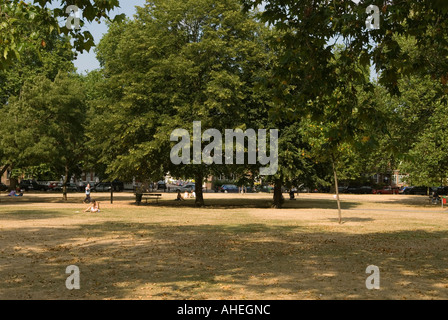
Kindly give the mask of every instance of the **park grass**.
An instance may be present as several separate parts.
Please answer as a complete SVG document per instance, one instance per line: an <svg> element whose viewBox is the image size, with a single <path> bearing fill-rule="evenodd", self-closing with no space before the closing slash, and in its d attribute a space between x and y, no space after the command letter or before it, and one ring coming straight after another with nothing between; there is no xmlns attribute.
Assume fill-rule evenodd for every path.
<svg viewBox="0 0 448 320"><path fill-rule="evenodd" d="M135 206L132 194L123 193L115 195L113 204L108 203L108 194L95 194L103 209L100 214L83 213L82 195L71 195L68 202L63 202L58 195L29 195L21 199L1 199L0 212L0 299L305 299L448 299L448 210L428 205L425 197L413 196L343 196L343 224L338 224L336 205L331 195L315 194L301 194L296 201L285 201L285 210L270 209L270 196L265 194L243 195L207 194L205 208L196 208L193 201L175 202L173 194L165 194L161 202ZM67 290L65 286L65 267L76 264L81 270L81 290ZM374 264L380 268L381 289L377 290L366 290L366 267Z"/></svg>

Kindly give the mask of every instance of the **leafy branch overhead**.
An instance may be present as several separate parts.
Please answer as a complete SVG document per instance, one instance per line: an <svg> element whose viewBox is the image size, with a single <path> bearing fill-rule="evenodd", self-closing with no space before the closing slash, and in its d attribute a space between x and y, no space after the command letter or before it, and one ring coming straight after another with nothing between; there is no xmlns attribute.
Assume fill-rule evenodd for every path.
<svg viewBox="0 0 448 320"><path fill-rule="evenodd" d="M39 52L47 46L48 40L53 34L71 36L74 40L74 49L79 52L88 51L95 45L93 37L89 31L85 30L69 30L65 25L61 26L60 21L64 21L70 16L66 12L67 5L75 5L83 12L83 20L80 25L84 25L87 22L98 21L103 18L111 20L109 16L111 10L120 6L118 0L110 0L98 1L82 0L70 1L62 0L60 4L60 8L51 9L47 6L52 4L52 0L36 0L32 3L27 3L23 1L13 0L6 0L0 2L0 69L3 69L14 61L20 59L26 51L31 49ZM124 19L125 15L117 15L112 21L120 21Z"/></svg>
<svg viewBox="0 0 448 320"><path fill-rule="evenodd" d="M311 77L302 81L309 82L316 92L311 92L319 96L318 88L325 82L325 75L328 74L327 66L332 57L332 49L342 42L347 49L344 59L347 64L357 60L365 66L374 65L379 76L380 83L394 93L399 93L398 80L403 76L419 72L426 73L430 72L441 81L446 83L448 76L448 69L445 64L437 70L428 70L427 57L413 63L409 63L409 56L397 41L396 36L414 37L419 49L427 48L436 49L444 57L448 56L448 2L443 0L404 1L400 0L367 0L356 2L344 0L242 0L247 10L260 6L264 8L260 15L262 20L285 32L278 40L284 51L283 63L284 71L294 67L298 56L306 58L307 69L303 71ZM369 5L375 5L380 8L381 28L371 31L364 26L368 14L365 7Z"/></svg>

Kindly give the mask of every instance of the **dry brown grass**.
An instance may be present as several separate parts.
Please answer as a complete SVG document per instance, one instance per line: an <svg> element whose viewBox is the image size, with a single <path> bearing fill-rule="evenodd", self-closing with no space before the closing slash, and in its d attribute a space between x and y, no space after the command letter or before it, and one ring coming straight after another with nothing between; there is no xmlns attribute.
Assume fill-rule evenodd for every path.
<svg viewBox="0 0 448 320"><path fill-rule="evenodd" d="M108 203L108 194L95 194L103 209L100 214L83 213L82 194L71 195L67 203L61 201L59 195L43 194L11 199L2 194L0 208L0 299L305 299L448 299L448 210L428 204L427 197L395 195L342 196L344 224L338 225L336 205L331 194L301 194L295 202L286 200L284 210L270 209L270 196L266 194L206 194L206 208L195 208L193 200L174 202L175 194L165 194L161 203L136 206L130 193L115 194L114 204ZM81 289L69 291L65 286L65 267L74 264L81 269ZM365 284L367 276L365 269L370 265L379 266L381 274L381 290L367 290Z"/></svg>

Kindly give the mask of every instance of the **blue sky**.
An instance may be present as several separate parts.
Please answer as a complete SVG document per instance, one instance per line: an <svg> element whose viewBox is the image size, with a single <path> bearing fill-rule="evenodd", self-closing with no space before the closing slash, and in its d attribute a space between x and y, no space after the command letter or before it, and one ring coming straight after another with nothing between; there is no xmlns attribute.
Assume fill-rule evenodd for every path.
<svg viewBox="0 0 448 320"><path fill-rule="evenodd" d="M92 48L89 53L79 54L77 59L75 62L75 66L78 70L79 73L84 73L99 68L99 64L97 60L95 55L94 48ZM112 12L110 16L113 18L115 15L125 13L127 17L132 17L135 13L135 6L143 6L146 1L144 0L120 0L120 8ZM100 24L94 22L90 24L86 24L83 28L88 30L93 36L95 40L95 43L98 43L101 39L103 35L107 32L107 28L106 24L103 20Z"/></svg>

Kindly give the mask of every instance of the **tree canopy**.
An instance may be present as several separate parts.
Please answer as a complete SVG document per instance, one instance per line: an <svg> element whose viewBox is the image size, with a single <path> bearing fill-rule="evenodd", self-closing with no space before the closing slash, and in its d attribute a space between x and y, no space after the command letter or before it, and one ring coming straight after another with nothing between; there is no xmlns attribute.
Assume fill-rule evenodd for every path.
<svg viewBox="0 0 448 320"><path fill-rule="evenodd" d="M242 12L240 3L235 0L216 2L211 0L193 1L165 1L153 0L144 8L139 8L136 20L111 25L110 30L98 46L98 55L104 67L107 92L92 123L98 134L112 138L99 143L98 147L102 152L102 161L109 164L109 172L121 177L130 175L159 178L166 172L179 176L194 178L197 184L197 202L201 202L202 180L215 170L226 170L223 165L194 164L177 166L170 161L170 151L174 144L170 139L170 133L179 128L186 129L193 133L193 122L200 121L203 129L200 135L207 129L215 128L224 134L225 129L249 129L260 115L257 110L265 104L254 89L257 74L268 67L269 61L267 50L260 36L268 30L249 15Z"/></svg>
<svg viewBox="0 0 448 320"><path fill-rule="evenodd" d="M96 50L102 68L82 77L74 75L73 60L77 51L88 50L94 43L89 31L72 29L58 25L68 18L67 7L73 4L83 11L83 22L107 18L111 10L119 5L118 1L61 1L61 7L49 10L50 0L31 3L12 0L0 3L0 99L3 116L0 130L5 137L0 144L0 156L3 163L18 168L43 166L67 177L79 167L94 169L110 179L160 180L166 174L196 180L197 205L203 205L202 182L207 176L233 176L243 185L260 178L265 183L274 184L274 206L282 207L282 187L336 183L338 179L349 179L381 171L400 169L416 183L429 185L443 182L448 163L445 153L445 117L448 76L447 50L448 6L445 1L364 0L358 2L343 0L227 0L218 2L210 0L148 0L133 19L109 21L109 29ZM248 142L242 150L232 144L232 157L226 156L225 134L228 129L242 131L246 143L258 129L277 129L272 135L278 134L278 168L272 176L261 176L260 164L247 163L254 148ZM369 6L378 6L380 19L378 28L368 28ZM174 164L171 151L185 139L183 151L190 157ZM244 156L245 164L237 160L238 151ZM416 167L416 159L425 159ZM176 134L178 128L185 134Z"/></svg>
<svg viewBox="0 0 448 320"><path fill-rule="evenodd" d="M433 55L420 55L425 59L411 62L408 54L397 40L396 36L413 37L422 53L427 49L447 57L448 4L442 0L403 1L399 0L366 0L359 3L343 0L266 0L243 0L246 9L264 5L260 18L286 33L278 40L285 49L283 60L283 69L292 71L291 77L299 79L303 83L302 87L309 88L311 94L317 95L326 87L322 85L326 80L325 75L331 73L328 62L332 59L332 50L339 42L343 42L347 50L341 58L345 63L350 64L357 60L364 66L374 65L379 76L380 83L394 93L398 93L398 79L403 76L417 72L430 73L446 83L447 68L445 64L434 68L428 68L427 60L434 62ZM368 17L367 5L376 5L380 10L381 23L379 29L372 30L366 29L365 22ZM293 70L299 56L303 61L303 69L300 73ZM308 93L302 90L304 97L309 97Z"/></svg>
<svg viewBox="0 0 448 320"><path fill-rule="evenodd" d="M109 12L120 5L118 0L107 0L101 1L79 0L75 1L61 0L61 7L50 10L47 6L53 2L50 0L34 0L32 4L19 0L2 0L0 4L0 70L9 65L14 61L23 57L31 50L39 53L43 49L47 46L48 38L57 35L70 35L74 40L74 48L78 51L90 50L94 45L94 39L89 31L80 29L68 28L66 25L60 26L59 19L67 20L70 14L66 12L67 6L75 4L83 13L83 20L89 22L103 18L109 19ZM125 17L122 15L117 15L113 20L119 21Z"/></svg>

